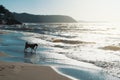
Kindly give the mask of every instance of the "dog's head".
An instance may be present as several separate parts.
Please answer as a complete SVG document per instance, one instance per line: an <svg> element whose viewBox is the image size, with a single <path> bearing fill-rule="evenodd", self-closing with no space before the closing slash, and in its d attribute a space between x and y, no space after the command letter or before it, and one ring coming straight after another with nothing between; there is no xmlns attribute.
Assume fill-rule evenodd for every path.
<svg viewBox="0 0 120 80"><path fill-rule="evenodd" d="M38 44L35 44L35 46L38 46Z"/></svg>

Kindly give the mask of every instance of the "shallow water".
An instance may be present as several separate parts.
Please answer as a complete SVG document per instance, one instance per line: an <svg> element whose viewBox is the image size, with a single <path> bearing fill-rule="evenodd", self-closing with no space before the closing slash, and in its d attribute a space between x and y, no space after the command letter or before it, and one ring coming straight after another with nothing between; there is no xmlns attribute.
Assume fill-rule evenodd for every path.
<svg viewBox="0 0 120 80"><path fill-rule="evenodd" d="M67 24L63 23L65 24L26 24L26 26L0 26L0 29L10 32L11 33L5 34L0 34L0 38L2 39L0 43L0 51L2 51L6 53L12 57L0 57L0 61L1 60L12 62L27 62L36 64L53 65L51 66L62 65L68 65L76 67L81 67L99 70L98 73L102 71L107 73L108 74L118 77L120 77L120 73L119 75L120 70L119 66L120 60L120 56L119 47L120 47L119 43L120 37L119 38L120 32L119 33L120 28L120 24L106 23L78 23L74 24L70 23L71 24ZM34 43L38 43L39 46L37 50L36 55L32 55L34 56L28 58L24 57L24 45L26 41L28 41ZM64 73L74 77L78 79L79 78L82 80L85 80L87 79L81 77L75 77L76 74L69 74L68 70L69 71L75 71L74 73L78 72L79 74L77 74L83 76L82 75L84 74L80 74L81 70L75 70L75 68L69 70L69 68L61 68L57 70L59 70ZM95 77L91 78L86 80L89 80L93 80L93 78L96 80L108 80L111 78L107 79L103 79L102 77L100 79L96 79ZM105 46L112 46L112 50L111 48L104 49ZM83 73L88 74L89 74L87 69L87 72L83 70ZM103 76L104 77L105 76L101 74L98 76ZM118 80L113 78L110 80ZM116 50L113 49L117 47L118 49ZM95 76L92 74L90 73L91 76ZM102 68L103 69L99 69L98 67Z"/></svg>
<svg viewBox="0 0 120 80"><path fill-rule="evenodd" d="M77 80L120 80L118 78L112 77L108 75L107 75L101 71L93 71L95 72L88 70L86 70L78 68L58 68L58 70L59 70L65 74L66 74L73 77Z"/></svg>

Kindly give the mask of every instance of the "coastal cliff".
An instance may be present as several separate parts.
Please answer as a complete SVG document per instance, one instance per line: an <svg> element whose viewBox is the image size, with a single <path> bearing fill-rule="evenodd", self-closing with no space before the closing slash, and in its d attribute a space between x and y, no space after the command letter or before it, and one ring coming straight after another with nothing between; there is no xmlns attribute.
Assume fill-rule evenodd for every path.
<svg viewBox="0 0 120 80"><path fill-rule="evenodd" d="M30 23L71 23L78 22L76 20L69 16L61 15L37 15L25 13L13 13L13 14L15 17L15 19L21 22Z"/></svg>

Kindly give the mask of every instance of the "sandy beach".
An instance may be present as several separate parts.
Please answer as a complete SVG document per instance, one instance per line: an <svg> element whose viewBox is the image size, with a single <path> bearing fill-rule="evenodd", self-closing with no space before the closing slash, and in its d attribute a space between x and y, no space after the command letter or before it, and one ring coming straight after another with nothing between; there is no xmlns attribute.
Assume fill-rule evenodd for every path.
<svg viewBox="0 0 120 80"><path fill-rule="evenodd" d="M51 67L47 66L40 66L31 64L21 63L14 63L0 62L0 80L72 80L68 78L59 74L52 69Z"/></svg>

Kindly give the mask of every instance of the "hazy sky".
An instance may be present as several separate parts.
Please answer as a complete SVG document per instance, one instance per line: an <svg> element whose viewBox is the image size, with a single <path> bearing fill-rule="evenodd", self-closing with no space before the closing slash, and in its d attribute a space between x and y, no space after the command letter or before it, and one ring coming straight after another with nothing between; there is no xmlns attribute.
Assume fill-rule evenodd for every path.
<svg viewBox="0 0 120 80"><path fill-rule="evenodd" d="M19 12L17 13L25 12L34 14L51 15L68 15L78 20L96 21L119 21L120 23L120 0L0 0L0 4L4 5L6 8L13 12Z"/></svg>

